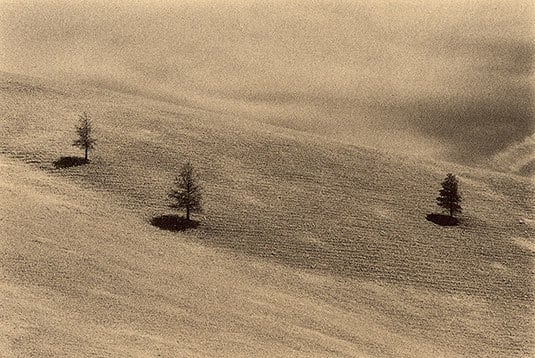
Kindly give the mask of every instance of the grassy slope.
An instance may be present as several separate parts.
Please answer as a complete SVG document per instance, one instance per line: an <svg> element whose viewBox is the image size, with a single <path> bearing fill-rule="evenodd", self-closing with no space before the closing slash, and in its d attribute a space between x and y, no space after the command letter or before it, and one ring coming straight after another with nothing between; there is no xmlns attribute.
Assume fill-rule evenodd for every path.
<svg viewBox="0 0 535 358"><path fill-rule="evenodd" d="M332 143L316 137L213 113L102 90L54 85L41 81L3 74L0 90L2 112L0 150L50 171L52 176L66 185L83 186L114 210L101 217L128 216L128 221L111 220L109 225L88 225L99 232L87 235L96 246L132 220L144 220L166 211L164 198L178 166L188 158L200 169L205 189L206 211L202 227L181 240L138 224L128 233L137 240L132 255L142 254L147 246L158 248L154 234L167 237L162 249L170 255L170 264L179 257L174 250L216 250L218 259L231 261L227 266L244 274L249 272L235 267L231 258L238 254L239 262L246 260L262 285L273 295L290 291L339 310L336 317L319 310L313 317L323 323L306 320L308 330L323 327L322 334L344 340L349 352L376 355L429 355L428 346L450 355L527 355L533 347L532 333L533 269L534 206L531 197L535 187L528 179L440 163L423 162ZM424 219L426 214L435 210L434 201L440 180L448 170L459 174L465 196L465 217L461 228L438 228ZM55 171L50 163L59 156L77 153L70 145L75 117L84 109L93 116L100 143L90 166ZM305 313L297 303L284 299L277 324ZM250 349L278 349L264 342ZM342 320L352 328L329 326ZM376 322L381 327L372 334L368 327ZM302 274L315 281L302 284ZM131 289L144 298L134 282ZM120 250L124 242L118 240L114 250ZM279 274L266 275L267 266ZM220 280L211 278L210 284L221 285ZM326 343L317 352L328 352ZM198 339L199 334L191 334L188 339ZM180 300L169 303L175 309ZM152 262L153 257L147 256L144 262ZM33 252L28 252L27 261L32 259ZM215 342L228 342L227 336Z"/></svg>

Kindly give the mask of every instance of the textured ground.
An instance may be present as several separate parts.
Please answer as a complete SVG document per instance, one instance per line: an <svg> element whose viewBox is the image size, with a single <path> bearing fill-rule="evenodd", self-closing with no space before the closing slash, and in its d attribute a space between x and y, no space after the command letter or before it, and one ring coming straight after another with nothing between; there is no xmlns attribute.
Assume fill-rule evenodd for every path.
<svg viewBox="0 0 535 358"><path fill-rule="evenodd" d="M18 355L148 355L275 355L422 356L528 356L533 353L533 267L535 230L534 183L530 179L454 165L384 154L230 116L99 89L55 84L3 73L0 83L1 216L2 278L3 350ZM186 234L165 233L147 224L153 216L168 213L165 196L181 163L190 159L200 172L207 206L200 227ZM425 219L426 214L436 211L434 202L441 179L450 171L459 175L465 210L460 227L438 227ZM71 146L77 115L85 109L93 117L98 143L90 165L58 169L51 164L61 156L81 154Z"/></svg>

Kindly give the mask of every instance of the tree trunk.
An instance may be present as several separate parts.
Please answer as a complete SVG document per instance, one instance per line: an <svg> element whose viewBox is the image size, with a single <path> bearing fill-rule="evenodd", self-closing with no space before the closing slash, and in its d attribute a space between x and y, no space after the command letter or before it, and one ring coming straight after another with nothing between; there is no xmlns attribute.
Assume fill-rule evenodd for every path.
<svg viewBox="0 0 535 358"><path fill-rule="evenodd" d="M452 218L453 216L453 208L450 207L450 211L449 209L450 213L450 217Z"/></svg>
<svg viewBox="0 0 535 358"><path fill-rule="evenodd" d="M88 159L88 148L89 147L85 146L85 161L89 160Z"/></svg>
<svg viewBox="0 0 535 358"><path fill-rule="evenodd" d="M186 218L188 222L190 219L190 209L188 205L186 208Z"/></svg>

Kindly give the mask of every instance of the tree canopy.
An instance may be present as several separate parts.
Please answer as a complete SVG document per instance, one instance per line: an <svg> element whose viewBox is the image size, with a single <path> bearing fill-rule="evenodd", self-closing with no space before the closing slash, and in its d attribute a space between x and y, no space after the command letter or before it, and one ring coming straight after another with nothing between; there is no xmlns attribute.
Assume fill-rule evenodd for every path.
<svg viewBox="0 0 535 358"><path fill-rule="evenodd" d="M460 205L461 200L462 200L458 190L458 181L455 175L448 173L445 179L441 184L443 188L439 191L439 195L436 199L439 206L447 210L448 210L450 217L452 217L457 213L461 213L462 209Z"/></svg>
<svg viewBox="0 0 535 358"><path fill-rule="evenodd" d="M76 129L77 135L78 133L78 138L73 142L73 146L83 149L85 153L85 161L89 160L88 159L88 151L94 148L96 141L92 135L92 125L91 120L86 112L83 112L79 117L79 123Z"/></svg>
<svg viewBox="0 0 535 358"><path fill-rule="evenodd" d="M195 212L202 212L202 198L201 189L193 166L188 162L182 166L180 172L175 181L175 188L170 191L169 196L173 201L170 207L186 211L186 219L190 221L190 213Z"/></svg>

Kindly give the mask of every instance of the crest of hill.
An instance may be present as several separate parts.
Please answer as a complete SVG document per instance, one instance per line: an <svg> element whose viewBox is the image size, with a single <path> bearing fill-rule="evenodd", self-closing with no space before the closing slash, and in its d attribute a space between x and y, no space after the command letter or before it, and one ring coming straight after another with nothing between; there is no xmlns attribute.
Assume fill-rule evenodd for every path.
<svg viewBox="0 0 535 358"><path fill-rule="evenodd" d="M347 280L373 282L425 292L424 297L456 295L466 310L477 302L483 304L466 323L461 318L463 310L444 310L458 318L449 329L443 330L444 319L434 318L428 308L416 308L426 319L415 319L405 328L420 339L431 340L465 354L528 352L534 344L530 335L533 292L533 253L530 239L535 236L533 194L534 182L521 177L451 164L385 154L368 149L344 145L313 136L228 115L98 88L40 86L41 90L20 91L21 86L33 87L32 81L19 79L16 84L3 78L0 90L3 119L0 125L0 148L5 154L30 162L72 183L106 195L120 207L147 221L167 211L166 195L181 164L190 160L200 172L206 205L201 226L182 239L215 248L219 252L232 253L295 270ZM442 179L447 172L455 172L460 180L465 212L461 226L454 228L438 227L425 219L427 213L436 211L435 199ZM89 165L57 170L50 164L61 156L78 154L71 145L76 118L84 110L92 116L98 143ZM504 323L514 334L503 335Z"/></svg>

